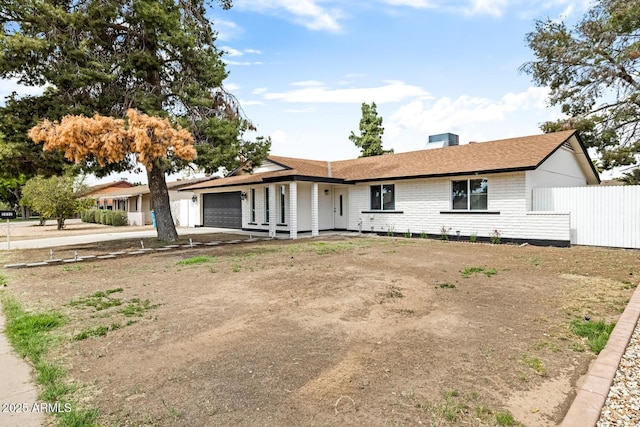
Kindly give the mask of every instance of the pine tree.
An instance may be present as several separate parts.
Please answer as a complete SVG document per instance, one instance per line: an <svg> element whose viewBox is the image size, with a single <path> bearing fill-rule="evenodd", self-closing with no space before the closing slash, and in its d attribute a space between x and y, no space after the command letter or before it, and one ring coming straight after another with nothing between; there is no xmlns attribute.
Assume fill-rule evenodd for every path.
<svg viewBox="0 0 640 427"><path fill-rule="evenodd" d="M361 151L360 157L376 156L388 153L393 153L393 149L388 150L384 150L382 146L382 135L384 132L382 125L382 117L378 116L376 104L373 101L371 104L363 103L361 107L362 115L359 125L360 136L358 136L352 131L349 138Z"/></svg>
<svg viewBox="0 0 640 427"><path fill-rule="evenodd" d="M8 0L3 3L0 18L3 30L0 36L0 78L17 77L22 84L48 87L40 97L12 97L6 108L0 109L0 132L7 135L12 131L12 114L19 110L20 129L24 131L43 119L58 121L67 115L84 115L90 117L96 114L122 119L131 107L150 116L170 119L172 123L188 129L195 138L194 146L198 155L193 163L211 173L221 167L230 170L242 165L258 164L269 153L270 139L258 138L254 141L245 141L241 135L255 127L244 117L235 98L225 90L222 84L227 75L220 53L215 46L215 33L208 18L204 0L94 0L61 2ZM147 174L160 240L177 241L177 234L171 216L165 176L190 166L192 159L155 157ZM139 166L125 155L120 161L100 163L89 155L83 163L83 171L103 176L115 171L134 170ZM20 133L12 143L14 153L43 151ZM224 10L232 6L230 0L218 0ZM36 161L31 169L37 169L40 163ZM0 145L8 144L2 139Z"/></svg>

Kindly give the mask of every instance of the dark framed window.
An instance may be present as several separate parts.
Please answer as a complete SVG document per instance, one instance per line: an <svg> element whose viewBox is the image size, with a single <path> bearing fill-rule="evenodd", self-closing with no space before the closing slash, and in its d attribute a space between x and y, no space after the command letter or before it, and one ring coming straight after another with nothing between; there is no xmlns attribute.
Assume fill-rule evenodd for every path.
<svg viewBox="0 0 640 427"><path fill-rule="evenodd" d="M250 193L250 202L251 218L251 222L255 224L256 218L256 193L254 188L251 188Z"/></svg>
<svg viewBox="0 0 640 427"><path fill-rule="evenodd" d="M286 220L285 204L286 196L286 185L285 187L284 185L280 187L280 222L281 224L285 224Z"/></svg>
<svg viewBox="0 0 640 427"><path fill-rule="evenodd" d="M265 187L264 197L265 209L265 214L264 221L265 223L269 223L269 212L270 214L269 207L269 188L267 187Z"/></svg>
<svg viewBox="0 0 640 427"><path fill-rule="evenodd" d="M374 185L370 187L370 210L395 210L395 184L384 184L382 185Z"/></svg>
<svg viewBox="0 0 640 427"><path fill-rule="evenodd" d="M470 179L468 180L462 180L452 181L452 210L488 210L488 179Z"/></svg>

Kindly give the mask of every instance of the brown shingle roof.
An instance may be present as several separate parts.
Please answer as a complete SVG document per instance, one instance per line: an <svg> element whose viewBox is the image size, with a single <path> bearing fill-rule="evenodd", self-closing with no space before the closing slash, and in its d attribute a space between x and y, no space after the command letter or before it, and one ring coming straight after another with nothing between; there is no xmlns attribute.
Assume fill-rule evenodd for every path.
<svg viewBox="0 0 640 427"><path fill-rule="evenodd" d="M233 176L189 186L183 189L196 189L222 187L282 180L295 176L318 178L319 181L337 179L349 182L402 178L445 176L479 173L499 172L534 169L564 143L574 135L575 131L570 130L560 132L507 139L449 147L330 162L277 156L269 156L269 160L285 166L285 170Z"/></svg>
<svg viewBox="0 0 640 427"><path fill-rule="evenodd" d="M118 190L122 188L128 188L133 187L133 184L125 180L120 180L118 181L105 183L92 186L88 187L82 194L85 196L89 196L94 194L101 193L100 194Z"/></svg>

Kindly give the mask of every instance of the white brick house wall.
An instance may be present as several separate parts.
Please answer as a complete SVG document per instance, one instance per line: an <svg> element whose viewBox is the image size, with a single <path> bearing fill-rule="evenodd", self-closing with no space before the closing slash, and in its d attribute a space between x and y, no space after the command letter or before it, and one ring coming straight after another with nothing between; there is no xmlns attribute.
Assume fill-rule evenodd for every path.
<svg viewBox="0 0 640 427"><path fill-rule="evenodd" d="M460 177L417 180L383 181L372 183L361 183L350 187L349 200L350 217L349 230L358 230L360 221L363 231L386 232L390 230L399 233L410 232L418 234L422 232L433 235L439 235L443 227L454 237L458 232L464 237L475 233L479 237L489 237L494 230L499 230L502 238L553 240L570 241L569 214L563 213L527 212L527 198L524 172L515 173ZM451 213L451 180L488 178L488 211L493 213ZM395 210L402 213L367 212L370 206L370 185L395 184Z"/></svg>

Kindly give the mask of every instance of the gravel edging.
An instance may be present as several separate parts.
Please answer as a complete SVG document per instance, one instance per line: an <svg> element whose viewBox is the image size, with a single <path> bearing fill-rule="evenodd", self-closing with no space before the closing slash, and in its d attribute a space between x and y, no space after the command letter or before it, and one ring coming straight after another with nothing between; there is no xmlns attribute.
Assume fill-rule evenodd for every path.
<svg viewBox="0 0 640 427"><path fill-rule="evenodd" d="M563 427L573 427L637 426L638 410L633 411L630 405L638 405L638 396L637 379L640 374L640 367L632 363L621 363L624 355L635 353L632 358L640 358L639 354L640 348L638 319L640 315L640 285L636 290L616 324L605 347L599 355L589 371L561 425ZM626 413L631 411L633 415L629 418L637 422L623 423L608 423L605 412L611 408L605 406L605 402L614 403L618 408ZM633 386L632 382L625 381L626 377L636 377L635 399L623 390L621 382ZM620 379L619 383L614 385L614 379L617 375ZM614 398L607 400L611 390Z"/></svg>
<svg viewBox="0 0 640 427"><path fill-rule="evenodd" d="M618 426L632 427L640 425L640 390L639 386L640 378L640 325L637 325L634 333L623 357L621 361L601 414L601 417L597 424L598 427L609 427Z"/></svg>

